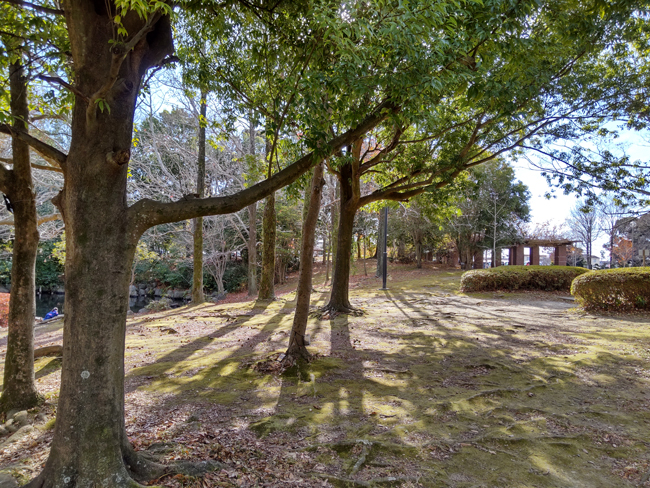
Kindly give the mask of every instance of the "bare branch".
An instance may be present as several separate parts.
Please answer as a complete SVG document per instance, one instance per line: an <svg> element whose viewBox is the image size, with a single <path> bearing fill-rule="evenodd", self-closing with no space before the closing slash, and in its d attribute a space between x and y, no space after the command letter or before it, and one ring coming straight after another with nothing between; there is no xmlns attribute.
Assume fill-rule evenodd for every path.
<svg viewBox="0 0 650 488"><path fill-rule="evenodd" d="M58 77L54 77L43 75L38 75L37 78L47 82L57 84L64 87L68 89L88 103L89 103L89 98L83 93L75 87L62 79Z"/></svg>
<svg viewBox="0 0 650 488"><path fill-rule="evenodd" d="M26 143L36 151L39 155L52 164L57 165L64 169L68 156L56 148L22 131L18 131L6 124L0 124L0 133L8 134Z"/></svg>
<svg viewBox="0 0 650 488"><path fill-rule="evenodd" d="M39 217L37 220L37 225L40 225L44 223L58 220L62 220L61 214L55 213L57 214L52 214L47 216ZM1 220L0 225L14 226L15 222L13 218L11 219Z"/></svg>
<svg viewBox="0 0 650 488"><path fill-rule="evenodd" d="M168 203L158 202L147 199L140 200L129 208L129 214L130 224L133 228L132 237L136 239L148 228L157 225L203 216L231 213L235 212L261 199L294 181L308 170L321 159L330 155L353 142L386 119L389 113L398 111L399 107L395 106L392 102L387 101L382 103L364 120L356 127L335 138L325 145L319 153L311 152L269 178L235 194L223 197L199 198L185 197L179 201Z"/></svg>

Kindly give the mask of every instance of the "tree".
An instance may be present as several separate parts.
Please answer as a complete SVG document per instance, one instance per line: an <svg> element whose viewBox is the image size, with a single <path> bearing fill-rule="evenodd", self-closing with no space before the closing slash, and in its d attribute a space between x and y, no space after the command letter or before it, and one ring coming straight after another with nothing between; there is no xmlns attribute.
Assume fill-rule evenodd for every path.
<svg viewBox="0 0 650 488"><path fill-rule="evenodd" d="M588 207L584 201L577 203L570 213L570 217L567 221L567 225L573 232L575 238L585 244L586 248L586 260L588 269L592 268L591 258L593 253L592 246L594 241L598 239L601 233L600 215L597 208L593 207Z"/></svg>
<svg viewBox="0 0 650 488"><path fill-rule="evenodd" d="M312 288L312 279L313 269L315 232L320 208L322 189L324 184L323 173L323 163L316 166L313 172L311 184L306 192L305 201L307 209L305 213L301 243L299 278L296 293L296 309L289 339L289 345L285 355L284 364L289 365L300 359L309 360L311 356L306 348L305 336Z"/></svg>
<svg viewBox="0 0 650 488"><path fill-rule="evenodd" d="M619 223L623 217L627 216L630 213L622 202L610 196L610 197L604 199L599 206L600 222L601 230L609 236L609 267L613 268L614 258L613 252L614 246L614 242L617 232Z"/></svg>
<svg viewBox="0 0 650 488"><path fill-rule="evenodd" d="M625 267L635 258L633 244L631 240L624 237L614 237L614 244L612 248L612 253L617 263L623 267Z"/></svg>
<svg viewBox="0 0 650 488"><path fill-rule="evenodd" d="M203 289L203 230L204 226L203 217L196 217L193 221L193 263L192 304L202 304L205 300ZM196 194L198 198L203 198L205 193L206 161L206 139L207 91L202 90L200 96L200 108L198 140L197 175ZM223 293L223 289L219 291Z"/></svg>
<svg viewBox="0 0 650 488"><path fill-rule="evenodd" d="M3 26L0 39L4 47L4 54L0 60L0 70L9 81L8 94L4 83L0 84L0 121L8 121L5 132L22 135L22 137L13 137L11 143L12 158L2 158L0 166L0 189L8 199L7 210L13 212L13 219L1 220L0 224L13 225L15 235L12 256L11 280L12 284L9 307L7 349L2 395L0 399L0 407L4 410L31 408L41 400L35 385L33 357L33 327L35 316L35 269L39 240L38 226L42 223L53 220L59 216L39 218L37 208L37 196L38 183L32 169L49 170L59 170L46 163L40 164L31 161L29 125L31 119L29 110L30 82L49 68L47 61L52 55L50 47L34 52L42 37L58 39L60 25L42 26L32 13L11 11L4 9L0 12ZM4 164L13 167L8 169Z"/></svg>
<svg viewBox="0 0 650 488"><path fill-rule="evenodd" d="M342 5L285 2L271 6L255 2L228 2L206 6L199 2L180 5L173 18L170 5L160 2L92 2L88 0L63 0L61 10L31 3L3 3L3 9L35 8L44 23L65 15L71 62L59 70L56 83L75 94L68 154L5 124L0 130L27 142L61 166L65 180L63 191L55 199L66 225L66 309L60 395L51 450L43 472L29 485L43 487L110 485L133 486L133 477L144 479L160 475L161 469L137 455L127 439L124 422L124 343L130 267L139 238L149 227L203 216L236 212L291 183L323 159L350 145L391 116L396 127L436 108L442 92L469 96L477 113L486 110L476 93L493 91L487 85L465 85L467 80L486 76L512 47L484 51L485 63L478 64L472 59L485 42L486 33L497 31L496 40L508 43L520 37L518 57L530 52L530 27L557 36L568 30L563 43L532 46L551 64L567 65L567 49L572 63L585 48L596 49L600 32L620 17L628 18L631 10L616 5L617 11L573 4L551 29L546 21L565 10L563 1L539 6L490 0L488 4L416 1L401 9L397 3L379 4L363 2L349 6L353 17L341 15ZM223 74L238 73L230 90L238 108L264 109L239 88L250 85L270 97L263 80L273 77L260 61L276 51L286 53L279 62L300 50L299 63L285 63L298 75L273 78L285 87L292 104L280 103L270 115L277 133L286 128L283 119L295 123L303 137L295 143L297 156L283 169L260 183L228 196L198 198L188 195L173 201L140 200L127 206L127 190L135 105L146 72L168 62L173 51L172 22L188 13L213 31L199 40L220 38L213 45L226 50L233 44L243 45L227 55L235 60L234 64L216 63ZM511 102L510 117L518 104L506 90L501 97L490 97L491 103L502 106ZM482 128L492 134L513 130L503 121ZM519 73L521 65L501 73L503 82ZM260 65L244 71L238 70L239 65L252 61ZM584 36L576 40L574 26L582 25ZM537 56L530 56L528 70L538 62ZM482 156L474 152L471 160L478 165ZM359 77L359 64L369 76ZM224 79L216 72L212 79Z"/></svg>

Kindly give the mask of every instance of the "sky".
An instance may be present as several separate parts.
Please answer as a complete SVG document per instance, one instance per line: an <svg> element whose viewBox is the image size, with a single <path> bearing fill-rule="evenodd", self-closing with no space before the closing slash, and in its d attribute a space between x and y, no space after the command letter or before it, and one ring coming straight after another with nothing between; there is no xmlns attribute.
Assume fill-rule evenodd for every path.
<svg viewBox="0 0 650 488"><path fill-rule="evenodd" d="M552 199L547 199L544 195L552 189L538 169L534 169L526 160L522 159L513 164L517 178L527 185L531 194L530 202L531 214L531 227L549 221L553 224L562 225L569 216L570 211L576 204L579 198L574 194L564 195L562 191L555 189ZM647 133L643 139L642 135L628 131L622 131L618 141L632 158L647 161L650 148ZM603 249L603 245L608 242L608 236L602 234L593 244L593 254L600 257L603 250L605 258L609 259L609 252Z"/></svg>

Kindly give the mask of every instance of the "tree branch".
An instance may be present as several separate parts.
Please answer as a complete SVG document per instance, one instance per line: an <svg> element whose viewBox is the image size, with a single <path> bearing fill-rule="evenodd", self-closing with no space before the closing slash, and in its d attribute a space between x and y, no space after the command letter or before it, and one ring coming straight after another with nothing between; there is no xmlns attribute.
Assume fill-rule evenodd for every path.
<svg viewBox="0 0 650 488"><path fill-rule="evenodd" d="M57 214L52 214L47 216L39 217L37 220L37 225L40 225L44 223L53 221L58 220L62 220L61 214L55 213ZM15 222L13 218L12 219L8 219L0 221L0 225L14 226Z"/></svg>
<svg viewBox="0 0 650 488"><path fill-rule="evenodd" d="M19 7L26 8L30 8L36 11L43 13L57 15L64 15L64 11L60 9L55 9L38 5L33 3L21 0L0 0L6 3L12 4Z"/></svg>
<svg viewBox="0 0 650 488"><path fill-rule="evenodd" d="M170 203L158 202L148 199L144 199L137 202L129 208L129 224L132 230L131 237L137 240L146 229L153 226L203 216L233 213L261 199L293 182L323 158L329 156L345 146L349 145L387 118L388 114L398 112L400 108L389 101L384 101L372 113L356 127L333 139L316 153L311 152L269 178L259 183L234 194L222 197L200 198L185 197L179 201Z"/></svg>
<svg viewBox="0 0 650 488"><path fill-rule="evenodd" d="M89 103L89 98L82 92L72 85L66 82L62 79L58 77L54 77L43 75L38 75L37 78L47 82L57 84L64 87L68 89L88 103Z"/></svg>
<svg viewBox="0 0 650 488"><path fill-rule="evenodd" d="M57 167L51 166L42 165L37 163L31 163L31 167L36 169L56 172L61 173L63 173L63 170ZM2 162L9 165L13 165L13 159L7 158L1 158L0 156L0 162Z"/></svg>
<svg viewBox="0 0 650 488"><path fill-rule="evenodd" d="M22 131L18 131L6 124L0 124L0 133L7 134L26 143L39 154L39 155L52 164L57 165L64 169L68 156L56 148Z"/></svg>
<svg viewBox="0 0 650 488"><path fill-rule="evenodd" d="M127 42L123 44L115 44L112 49L113 55L108 78L104 84L89 98L86 114L87 121L94 121L97 109L96 103L105 97L113 87L118 78L120 69L124 60L129 53L145 35L152 31L156 22L160 17L161 13L158 10L150 15L141 29Z"/></svg>

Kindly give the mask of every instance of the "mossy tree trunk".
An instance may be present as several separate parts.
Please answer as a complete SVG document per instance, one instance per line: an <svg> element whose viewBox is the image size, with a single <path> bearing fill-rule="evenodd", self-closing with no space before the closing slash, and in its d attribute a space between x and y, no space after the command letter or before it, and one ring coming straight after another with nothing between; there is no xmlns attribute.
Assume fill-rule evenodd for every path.
<svg viewBox="0 0 650 488"><path fill-rule="evenodd" d="M275 271L275 255L276 229L275 194L273 193L266 198L263 216L263 229L262 268L260 281L258 298L264 300L271 300L275 299L274 283Z"/></svg>
<svg viewBox="0 0 650 488"><path fill-rule="evenodd" d="M301 246L299 275L296 296L296 309L285 360L290 363L300 358L308 360L311 356L306 348L305 338L312 287L312 281L314 253L314 245L316 229L321 202L322 188L324 184L323 173L323 163L315 167L309 191L308 207L304 219Z"/></svg>
<svg viewBox="0 0 650 488"><path fill-rule="evenodd" d="M203 217L198 217L193 220L193 270L192 293L192 304L202 304L205 300L203 285ZM199 198L203 198L205 193L205 180L206 172L205 168L206 156L206 126L207 104L207 91L201 89L200 114L199 121L198 144L197 179L197 194Z"/></svg>
<svg viewBox="0 0 650 488"><path fill-rule="evenodd" d="M15 235L12 259L10 304L9 305L7 349L5 361L3 388L0 404L3 410L32 408L41 400L35 385L34 368L34 335L33 331L35 316L35 266L39 239L36 204L32 180L29 147L25 142L14 138L12 142L13 171L2 170L2 189L8 196L13 205L15 226ZM14 119L13 126L15 130L28 132L28 107L27 82L21 60L11 64L9 70L11 99L10 104L11 112Z"/></svg>

